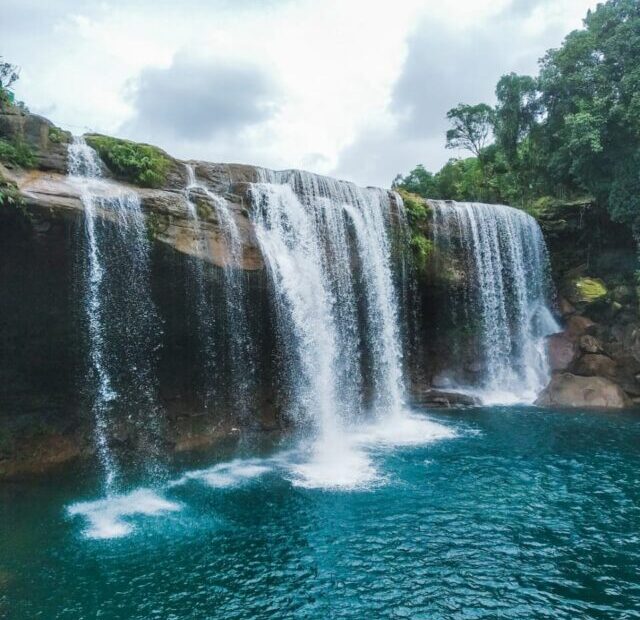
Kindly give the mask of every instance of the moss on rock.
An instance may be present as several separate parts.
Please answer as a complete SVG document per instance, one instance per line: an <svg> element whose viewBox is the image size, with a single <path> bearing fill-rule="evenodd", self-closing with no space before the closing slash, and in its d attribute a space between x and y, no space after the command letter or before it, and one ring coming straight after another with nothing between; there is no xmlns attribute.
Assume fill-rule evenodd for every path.
<svg viewBox="0 0 640 620"><path fill-rule="evenodd" d="M574 297L576 302L591 303L607 296L608 291L604 282L598 278L580 277L573 282L573 289Z"/></svg>
<svg viewBox="0 0 640 620"><path fill-rule="evenodd" d="M110 171L118 178L145 187L161 187L166 181L167 174L171 165L171 160L162 150L154 146L97 134L84 136L88 144L95 149Z"/></svg>

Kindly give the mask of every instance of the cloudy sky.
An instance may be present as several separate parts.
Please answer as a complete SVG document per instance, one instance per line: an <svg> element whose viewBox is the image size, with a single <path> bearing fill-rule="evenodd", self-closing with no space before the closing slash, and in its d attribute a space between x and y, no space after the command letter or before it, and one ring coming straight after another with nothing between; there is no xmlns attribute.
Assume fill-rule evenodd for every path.
<svg viewBox="0 0 640 620"><path fill-rule="evenodd" d="M506 72L535 73L538 60L548 48L558 46L567 32L580 26L586 11L597 4L591 0L206 0L142 0L87 2L80 0L4 0L0 30L0 55L22 67L16 94L34 110L73 132L98 131L158 144L178 157L258 164L273 168L302 168L367 184L388 186L397 172L406 172L418 163L437 170L453 153L444 149L445 112L458 103L493 102L495 82Z"/></svg>

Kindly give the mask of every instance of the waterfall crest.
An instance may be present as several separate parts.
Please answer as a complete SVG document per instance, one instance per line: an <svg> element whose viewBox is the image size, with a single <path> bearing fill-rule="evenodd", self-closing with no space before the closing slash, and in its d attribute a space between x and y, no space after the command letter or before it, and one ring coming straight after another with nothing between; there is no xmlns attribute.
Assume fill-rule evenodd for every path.
<svg viewBox="0 0 640 620"><path fill-rule="evenodd" d="M112 492L121 474L118 459L111 446L118 438L122 421L128 419L134 422L136 451L141 466L156 473L159 465L162 424L156 395L157 383L154 362L160 339L161 326L151 295L149 281L149 245L144 217L137 194L115 186L103 177L102 166L96 153L78 136L69 146L69 182L78 188L85 212L84 225L83 287L84 293L83 314L86 330L89 368L85 388L94 418L94 432L98 456L105 473L106 492Z"/></svg>
<svg viewBox="0 0 640 620"><path fill-rule="evenodd" d="M552 291L548 254L540 228L534 218L520 210L501 205L429 201L434 211L434 242L442 261L447 260L450 265L441 265L443 271L457 262L466 278L459 300L461 307L456 320L475 330L481 369L480 389L484 402L532 402L549 380L550 373L545 350L545 337L560 330L550 310Z"/></svg>

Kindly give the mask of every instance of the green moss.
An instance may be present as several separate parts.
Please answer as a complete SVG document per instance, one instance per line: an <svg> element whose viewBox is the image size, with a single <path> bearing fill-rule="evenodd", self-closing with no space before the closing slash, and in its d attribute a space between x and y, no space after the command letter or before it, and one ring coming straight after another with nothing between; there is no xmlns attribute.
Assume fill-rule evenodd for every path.
<svg viewBox="0 0 640 620"><path fill-rule="evenodd" d="M160 187L165 183L167 174L171 164L170 159L159 149L153 146L101 135L87 135L86 140L89 145L96 150L101 158L114 175L123 180L145 187Z"/></svg>
<svg viewBox="0 0 640 620"><path fill-rule="evenodd" d="M418 195L398 187L397 192L402 198L409 221L410 224L415 224L426 221L430 213L430 209L424 199Z"/></svg>
<svg viewBox="0 0 640 620"><path fill-rule="evenodd" d="M582 277L574 280L574 287L576 295L576 300L588 303L590 303L606 296L608 291L603 281L599 279L586 277Z"/></svg>
<svg viewBox="0 0 640 620"><path fill-rule="evenodd" d="M425 269L433 250L433 242L420 232L412 232L411 237L410 244L413 252L415 265L421 271Z"/></svg>
<svg viewBox="0 0 640 620"><path fill-rule="evenodd" d="M0 161L20 166L26 168L33 168L36 164L36 159L35 154L29 145L22 141L16 140L10 142L0 138Z"/></svg>
<svg viewBox="0 0 640 620"><path fill-rule="evenodd" d="M70 141L70 134L67 132L57 127L50 127L48 134L49 141L56 144L62 143L66 143Z"/></svg>
<svg viewBox="0 0 640 620"><path fill-rule="evenodd" d="M26 204L17 187L12 183L0 177L0 208L5 209L10 209L22 216L27 220L31 221L31 216L26 208Z"/></svg>
<svg viewBox="0 0 640 620"><path fill-rule="evenodd" d="M199 219L204 221L208 220L211 215L213 211L211 206L203 200L198 200L196 203L196 211Z"/></svg>
<svg viewBox="0 0 640 620"><path fill-rule="evenodd" d="M161 215L157 213L151 213L146 217L147 235L150 241L154 240L168 229L170 223L169 218L165 215Z"/></svg>

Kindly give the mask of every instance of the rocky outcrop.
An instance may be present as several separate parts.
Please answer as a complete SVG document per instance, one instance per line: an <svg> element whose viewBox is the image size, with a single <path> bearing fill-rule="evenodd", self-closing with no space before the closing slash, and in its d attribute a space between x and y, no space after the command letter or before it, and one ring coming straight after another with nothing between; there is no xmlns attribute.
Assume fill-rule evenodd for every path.
<svg viewBox="0 0 640 620"><path fill-rule="evenodd" d="M60 130L44 118L13 108L0 110L0 140L27 146L33 156L28 168L8 161L0 162L0 359L0 479L36 472L94 453L92 413L79 385L86 370L87 345L83 337L81 304L80 251L83 235L84 210L77 186L67 179L69 134ZM166 445L178 451L207 445L238 434L232 398L227 406L205 410L196 330L186 328L196 320L190 302L194 260L205 264L202 272L211 300L223 300L211 310L221 333L231 328L225 324L222 268L228 265L230 253L214 201L223 201L235 220L241 238L243 281L252 314L250 328L256 333L255 348L262 383L257 386L260 414L250 423L252 428L272 430L283 426L273 388L273 374L279 360L273 358L272 310L268 294L264 265L250 221L248 183L257 180L259 171L250 166L188 162L209 192L197 187L190 190L189 198L197 207L199 222L197 231L187 205L187 162L173 161L163 187L143 188L109 178L105 192L135 191L140 198L152 244L151 286L164 340L158 358L159 399L168 421ZM124 427L117 440L126 448L130 432ZM97 212L108 220L109 213ZM224 351L214 353L222 359ZM222 368L223 359L215 361Z"/></svg>
<svg viewBox="0 0 640 620"><path fill-rule="evenodd" d="M546 406L574 408L601 408L618 409L628 407L630 403L622 388L614 382L599 376L584 377L568 373L555 374L549 385L540 395L536 402L537 405Z"/></svg>
<svg viewBox="0 0 640 620"><path fill-rule="evenodd" d="M637 403L640 396L640 326L639 303L635 279L637 264L636 244L628 229L610 221L606 213L592 201L587 200L566 204L557 204L546 207L538 216L550 251L559 298L557 306L564 326L563 332L548 338L548 352L551 367L555 374L549 387L539 402L571 406L571 402L583 403L579 406L618 407Z"/></svg>

